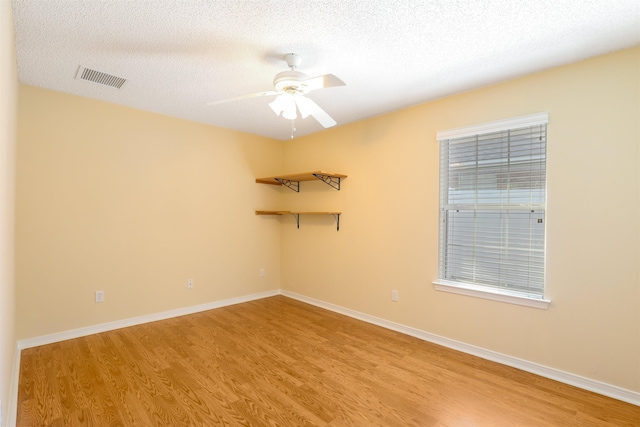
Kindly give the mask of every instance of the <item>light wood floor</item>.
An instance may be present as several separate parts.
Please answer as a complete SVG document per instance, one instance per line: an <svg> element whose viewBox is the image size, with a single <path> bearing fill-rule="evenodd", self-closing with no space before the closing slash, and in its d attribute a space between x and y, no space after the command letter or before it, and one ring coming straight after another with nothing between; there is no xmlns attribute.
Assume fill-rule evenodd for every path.
<svg viewBox="0 0 640 427"><path fill-rule="evenodd" d="M355 426L583 426L640 426L640 407L631 405L406 336L283 297L270 298L24 350L21 356L19 391L18 426Z"/></svg>

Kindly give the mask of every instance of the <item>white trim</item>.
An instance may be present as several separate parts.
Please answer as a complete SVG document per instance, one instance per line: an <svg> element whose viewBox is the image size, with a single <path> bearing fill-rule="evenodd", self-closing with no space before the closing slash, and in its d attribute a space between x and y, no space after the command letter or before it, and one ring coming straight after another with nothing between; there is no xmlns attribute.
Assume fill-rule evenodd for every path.
<svg viewBox="0 0 640 427"><path fill-rule="evenodd" d="M54 343L75 338L137 325L181 316L209 310L274 296L280 294L280 290L276 289L270 291L206 303L137 317L100 324L46 335L18 341L18 350Z"/></svg>
<svg viewBox="0 0 640 427"><path fill-rule="evenodd" d="M20 361L21 351L16 347L13 362L10 387L9 391L6 424L3 424L7 427L15 427L17 422L18 389L19 383L19 377Z"/></svg>
<svg viewBox="0 0 640 427"><path fill-rule="evenodd" d="M433 334L414 328L372 316L285 290L281 290L281 294L287 297L373 324L427 341L498 363L577 387L632 404L640 406L640 393L559 370L475 346Z"/></svg>
<svg viewBox="0 0 640 427"><path fill-rule="evenodd" d="M469 136L486 133L495 132L511 129L544 124L548 123L548 113L539 113L535 114L522 116L501 120L448 130L436 132L436 138L438 141Z"/></svg>
<svg viewBox="0 0 640 427"><path fill-rule="evenodd" d="M494 291L475 286L438 280L432 283L436 290L491 300L519 305L541 309L547 309L551 302L550 300L529 297L524 295L518 295L499 292L498 290Z"/></svg>

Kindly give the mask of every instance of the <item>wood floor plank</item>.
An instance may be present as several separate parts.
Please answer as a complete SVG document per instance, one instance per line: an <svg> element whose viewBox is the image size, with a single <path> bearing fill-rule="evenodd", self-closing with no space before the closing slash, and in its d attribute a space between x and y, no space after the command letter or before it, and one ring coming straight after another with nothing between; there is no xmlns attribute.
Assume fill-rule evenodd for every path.
<svg viewBox="0 0 640 427"><path fill-rule="evenodd" d="M283 297L279 296L23 350L18 391L18 426L208 426L320 426L324 427L373 426L422 426L443 427L478 426L569 427L640 426L640 407L619 401L452 350Z"/></svg>

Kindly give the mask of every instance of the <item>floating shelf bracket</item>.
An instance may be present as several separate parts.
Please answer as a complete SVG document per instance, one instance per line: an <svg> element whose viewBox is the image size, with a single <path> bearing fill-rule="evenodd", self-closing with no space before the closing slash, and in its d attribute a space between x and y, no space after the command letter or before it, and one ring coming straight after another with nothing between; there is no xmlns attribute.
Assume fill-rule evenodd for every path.
<svg viewBox="0 0 640 427"><path fill-rule="evenodd" d="M322 174L320 173L313 173L314 176L318 179L322 181L327 184L333 188L338 190L339 192L340 188L341 178L335 176Z"/></svg>
<svg viewBox="0 0 640 427"><path fill-rule="evenodd" d="M300 192L300 181L294 181L282 178L273 178L277 181L282 185L287 187L296 192Z"/></svg>

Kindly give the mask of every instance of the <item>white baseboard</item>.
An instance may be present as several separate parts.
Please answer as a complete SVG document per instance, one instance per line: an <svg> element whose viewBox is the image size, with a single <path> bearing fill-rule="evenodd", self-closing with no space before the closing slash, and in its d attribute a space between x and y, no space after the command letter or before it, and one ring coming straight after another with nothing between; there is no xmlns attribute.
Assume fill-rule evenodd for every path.
<svg viewBox="0 0 640 427"><path fill-rule="evenodd" d="M16 427L19 372L21 350L24 349L122 328L195 313L274 296L281 295L360 320L456 350L519 369L606 396L640 406L640 393L618 387L506 355L450 339L407 326L389 321L285 290L273 290L265 292L238 297L132 318L66 331L18 341L14 360L9 399L6 427Z"/></svg>
<svg viewBox="0 0 640 427"><path fill-rule="evenodd" d="M476 356L567 384L635 405L640 406L640 393L632 391L608 384L517 358L433 334L414 328L379 318L299 294L281 289L281 294L287 297L373 324L449 348Z"/></svg>
<svg viewBox="0 0 640 427"><path fill-rule="evenodd" d="M152 314L95 325L61 332L46 335L18 341L18 350L54 343L75 338L137 325L181 316L209 310L269 297L281 294L279 289L265 292L211 302Z"/></svg>

